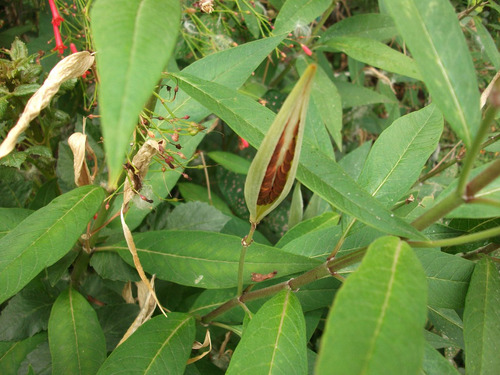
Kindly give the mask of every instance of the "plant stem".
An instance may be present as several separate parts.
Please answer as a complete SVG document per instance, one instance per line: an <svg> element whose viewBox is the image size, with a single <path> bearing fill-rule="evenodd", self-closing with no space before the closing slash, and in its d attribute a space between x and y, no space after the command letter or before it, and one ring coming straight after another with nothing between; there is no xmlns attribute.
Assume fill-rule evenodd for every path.
<svg viewBox="0 0 500 375"><path fill-rule="evenodd" d="M459 206L464 203L472 202L476 193L500 176L500 160L497 160L467 184L467 180L474 162L476 156L480 149L481 144L480 142L484 137L491 123L494 119L497 109L495 106L490 106L487 110L483 121L469 153L466 158L463 171L460 177L459 184L454 192L416 219L412 224L417 230L422 230L434 223Z"/></svg>
<svg viewBox="0 0 500 375"><path fill-rule="evenodd" d="M362 248L337 259L331 259L311 270L297 277L284 282L251 292L246 293L238 297L234 297L206 315L201 318L201 323L208 323L218 316L243 303L262 298L271 296L282 290L290 289L295 290L302 286L322 278L333 275L339 270L360 261L366 252L366 248Z"/></svg>
<svg viewBox="0 0 500 375"><path fill-rule="evenodd" d="M90 260L90 254L85 251L82 249L79 254L74 264L74 266L73 270L71 274L71 284L74 288L78 290L79 288L79 282L81 277L87 268Z"/></svg>
<svg viewBox="0 0 500 375"><path fill-rule="evenodd" d="M317 34L321 29L324 24L328 19L331 14L335 9L337 5L338 0L333 0L331 4L328 9L324 12L322 17L318 23L317 23L312 31L311 35L313 36Z"/></svg>
<svg viewBox="0 0 500 375"><path fill-rule="evenodd" d="M486 239L500 235L500 227L496 227L490 229L453 238L431 241L411 241L407 242L413 247L421 247L425 248L436 247L443 247L460 245L477 241Z"/></svg>
<svg viewBox="0 0 500 375"><path fill-rule="evenodd" d="M247 249L253 241L253 235L256 229L257 224L252 222L251 227L247 236L242 239L242 246L239 263L238 270L238 279L237 296L241 296L243 291L243 279L244 263Z"/></svg>
<svg viewBox="0 0 500 375"><path fill-rule="evenodd" d="M457 193L462 196L465 193L467 181L468 181L474 163L481 149L483 139L485 138L488 133L489 129L495 118L498 109L496 106L490 105L485 112L484 118L480 125L471 147L467 152L463 167L459 177L459 182L457 188Z"/></svg>

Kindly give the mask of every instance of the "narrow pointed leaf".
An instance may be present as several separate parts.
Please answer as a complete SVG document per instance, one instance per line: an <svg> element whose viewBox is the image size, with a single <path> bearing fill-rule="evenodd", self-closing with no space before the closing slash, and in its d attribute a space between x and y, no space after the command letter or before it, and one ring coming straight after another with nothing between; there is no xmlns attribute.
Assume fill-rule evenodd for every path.
<svg viewBox="0 0 500 375"><path fill-rule="evenodd" d="M241 246L241 237L233 236L219 233L198 231L152 231L133 235L134 239L143 268L151 274L156 274L159 279L171 281L179 284L211 289L227 288L236 286L238 273L239 253ZM244 283L251 283L251 272L266 274L276 270L279 277L303 271L318 265L321 262L304 257L283 252L270 246L254 243L248 250L245 261L244 276ZM125 243L120 243L112 246L129 264L133 264L131 256Z"/></svg>
<svg viewBox="0 0 500 375"><path fill-rule="evenodd" d="M451 362L442 355L430 345L431 344L426 343L425 348L425 352L423 364L422 368L425 375L458 375L460 374L456 368L451 364Z"/></svg>
<svg viewBox="0 0 500 375"><path fill-rule="evenodd" d="M226 169L233 172L246 175L250 166L251 162L244 158L229 152L219 151L213 151L208 153L208 156L217 163Z"/></svg>
<svg viewBox="0 0 500 375"><path fill-rule="evenodd" d="M428 282L428 305L437 308L461 309L464 306L467 290L474 267L473 262L454 255L448 254L435 249L420 249L418 248L414 250L425 270Z"/></svg>
<svg viewBox="0 0 500 375"><path fill-rule="evenodd" d="M41 344L47 341L47 333L43 332L28 338L22 341L0 342L0 373L5 374L18 374L18 370L28 354Z"/></svg>
<svg viewBox="0 0 500 375"><path fill-rule="evenodd" d="M354 15L339 21L329 27L321 37L321 42L323 43L334 37L354 37L369 38L380 41L389 40L397 35L397 30L391 16L386 14L370 13L362 14Z"/></svg>
<svg viewBox="0 0 500 375"><path fill-rule="evenodd" d="M500 278L496 265L489 259L486 256L477 263L471 279L470 286L467 295L464 314L464 330L466 365L467 373L472 375L481 374L495 374L500 368L500 343L499 339L500 335Z"/></svg>
<svg viewBox="0 0 500 375"><path fill-rule="evenodd" d="M423 328L426 321L426 294L427 289L424 271L410 247L405 243L394 237L384 237L375 241L369 248L358 270L348 278L337 294L334 304L327 319L325 332L322 339L316 370L317 375L336 373L345 375L356 374L417 374L422 364L424 353L424 343Z"/></svg>
<svg viewBox="0 0 500 375"><path fill-rule="evenodd" d="M34 212L28 209L20 208L3 208L3 206L0 210L0 216L2 219L0 222L0 239L6 235L13 229L21 222Z"/></svg>
<svg viewBox="0 0 500 375"><path fill-rule="evenodd" d="M98 321L95 311L82 295L70 287L69 290L62 292L54 304L51 313L48 326L50 351L52 359L52 374L85 374L96 373L106 357L106 344L104 334Z"/></svg>
<svg viewBox="0 0 500 375"><path fill-rule="evenodd" d="M392 16L401 36L407 44L433 100L442 112L452 128L463 141L465 145L469 147L479 127L480 113L478 83L472 59L469 53L466 41L453 7L448 0L385 0L385 5ZM443 25L446 25L446 32L443 32Z"/></svg>
<svg viewBox="0 0 500 375"><path fill-rule="evenodd" d="M250 374L254 375L267 374L294 374L301 375L307 373L306 332L305 320L299 301L292 291L288 290L278 294L263 305L249 323L245 330L241 340L232 356L227 374Z"/></svg>
<svg viewBox="0 0 500 375"><path fill-rule="evenodd" d="M359 178L358 183L385 205L389 208L408 191L418 178L424 165L437 146L443 129L443 118L437 106L431 105L420 110L401 117L382 133L372 147Z"/></svg>
<svg viewBox="0 0 500 375"><path fill-rule="evenodd" d="M43 269L53 264L64 256L73 246L84 230L88 222L97 211L105 196L103 189L97 186L85 186L69 192L55 199L51 203L37 211L22 221L19 225L0 240L0 289L0 303L4 301L19 291Z"/></svg>
<svg viewBox="0 0 500 375"><path fill-rule="evenodd" d="M248 43L204 57L185 68L183 72L196 75L202 78L223 84L233 89L239 88L259 65L262 61L283 40L284 34ZM190 120L198 122L210 114L209 110L182 91L179 91L171 108L177 117L190 116ZM161 197L167 197L170 191L176 184L180 176L179 172L164 174L151 171L162 169L158 163L153 162L145 179L155 188L155 193ZM182 141L182 151L187 158L191 157L204 137L204 132ZM140 224L149 211L132 206L127 215L128 226L132 230ZM168 119L169 114L159 101L154 112ZM119 210L121 197L116 198L116 209ZM165 89L159 92L164 98L169 96ZM153 206L157 205L163 201L155 199ZM110 224L112 228L114 224L120 226L119 220Z"/></svg>
<svg viewBox="0 0 500 375"><path fill-rule="evenodd" d="M342 149L342 138L341 134L342 126L342 107L340 94L334 84L320 66L318 66L317 74L314 80L311 94L312 98L312 101L316 107L320 118L331 136L339 148ZM298 68L302 75L306 67L306 61L300 58L297 62Z"/></svg>
<svg viewBox="0 0 500 375"><path fill-rule="evenodd" d="M186 363L191 351L191 347L194 340L195 330L193 318L185 314L175 313L170 313L167 319L162 315L156 317L143 324L138 330L116 349L112 353L99 370L98 375L122 374L125 370L126 374L156 374L183 375Z"/></svg>
<svg viewBox="0 0 500 375"><path fill-rule="evenodd" d="M421 238L421 234L408 224L387 210L375 199L352 180L338 165L334 160L316 148L308 138L304 136L300 161L297 173L297 179L303 184L334 206L365 223L387 233L410 237ZM226 87L185 74L176 74L180 87L207 107L220 117L236 132L257 149L275 116L270 110L260 105L246 96L231 90Z"/></svg>
<svg viewBox="0 0 500 375"><path fill-rule="evenodd" d="M276 33L287 33L293 30L298 26L306 26L314 20L315 18L320 16L328 7L331 3L331 0L287 0L281 8L274 24Z"/></svg>
<svg viewBox="0 0 500 375"><path fill-rule="evenodd" d="M369 38L351 37L334 37L326 42L327 46L336 50L342 51L349 56L357 60L381 69L420 80L421 76L416 64L411 58L393 49L385 44Z"/></svg>
<svg viewBox="0 0 500 375"><path fill-rule="evenodd" d="M97 67L100 79L99 92L99 100L102 125L108 165L110 171L109 182L114 185L123 169L122 164L128 148L129 139L138 120L138 115L148 99L170 57L176 42L180 17L180 3L175 0L145 0L139 1L117 0L100 0L93 4L91 18L92 33L97 53Z"/></svg>

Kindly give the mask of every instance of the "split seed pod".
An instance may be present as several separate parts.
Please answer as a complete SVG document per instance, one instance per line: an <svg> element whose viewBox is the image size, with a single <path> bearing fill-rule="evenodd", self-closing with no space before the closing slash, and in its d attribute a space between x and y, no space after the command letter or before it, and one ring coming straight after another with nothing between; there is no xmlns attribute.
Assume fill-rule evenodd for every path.
<svg viewBox="0 0 500 375"><path fill-rule="evenodd" d="M310 64L289 95L268 131L250 167L245 184L245 198L250 214L250 222L257 224L270 212L283 201L291 189L297 170L306 119L306 116L313 79L317 68L315 64Z"/></svg>

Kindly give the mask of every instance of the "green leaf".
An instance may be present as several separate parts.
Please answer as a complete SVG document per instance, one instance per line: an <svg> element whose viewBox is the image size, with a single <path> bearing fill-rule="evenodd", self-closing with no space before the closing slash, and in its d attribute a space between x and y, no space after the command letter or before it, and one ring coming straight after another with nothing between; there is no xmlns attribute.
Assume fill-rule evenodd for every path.
<svg viewBox="0 0 500 375"><path fill-rule="evenodd" d="M500 277L496 266L490 258L484 257L476 264L476 266L472 276L465 304L464 318L465 357L467 373L472 375L481 374L493 374L497 372L500 367L500 358L498 354L500 350Z"/></svg>
<svg viewBox="0 0 500 375"><path fill-rule="evenodd" d="M288 222L288 227L289 229L300 223L302 221L303 213L303 199L301 190L301 186L299 182L297 182L294 188L292 196L292 200L289 213Z"/></svg>
<svg viewBox="0 0 500 375"><path fill-rule="evenodd" d="M312 145L310 140L304 136L300 161L297 174L297 178L306 186L334 206L365 223L388 233L413 237L422 237L417 231L385 209L379 203L363 190L329 157ZM255 147L258 147L274 118L274 114L268 109L258 104L246 96L237 93L223 86L188 75L175 74L181 88L196 98L220 117L242 137Z"/></svg>
<svg viewBox="0 0 500 375"><path fill-rule="evenodd" d="M21 222L34 212L28 209L20 208L6 208L0 207L0 216L3 220L0 220L0 239L6 235L13 229Z"/></svg>
<svg viewBox="0 0 500 375"><path fill-rule="evenodd" d="M409 246L398 238L384 237L375 241L369 248L358 270L347 279L337 295L333 306L328 316L315 371L318 375L331 373L332 369L341 374L417 374L422 364L424 353L424 343L423 328L426 321L426 284L424 271Z"/></svg>
<svg viewBox="0 0 500 375"><path fill-rule="evenodd" d="M404 40L407 44L433 100L442 112L452 128L463 141L466 147L470 147L479 127L481 117L480 113L478 83L472 59L469 53L466 41L453 7L448 0L385 0L385 4ZM443 25L446 25L446 32L443 32Z"/></svg>
<svg viewBox="0 0 500 375"><path fill-rule="evenodd" d="M479 40L477 42L480 44L481 50L485 52L489 60L493 65L497 71L500 70L500 54L494 40L486 28L483 24L481 18L476 16L474 18L474 22Z"/></svg>
<svg viewBox="0 0 500 375"><path fill-rule="evenodd" d="M340 94L335 86L321 67L318 66L311 93L312 97L312 102L317 109L318 114L329 133L339 148L342 148L342 138L341 134L342 126L342 107ZM305 59L297 59L297 66L302 75L307 66ZM307 126L317 126L317 124L309 121Z"/></svg>
<svg viewBox="0 0 500 375"><path fill-rule="evenodd" d="M323 43L334 37L352 37L369 38L380 41L391 40L397 33L397 29L392 19L393 18L386 14L369 13L365 14L360 14L349 17L335 23L328 28L321 37L321 42Z"/></svg>
<svg viewBox="0 0 500 375"><path fill-rule="evenodd" d="M93 39L97 53L97 66L100 78L99 99L102 127L110 176L109 181L114 186L123 169L122 164L129 145L130 137L137 122L137 117L148 99L172 53L176 42L180 17L180 3L175 0L144 0L140 2L131 2L127 0L100 0L93 5L90 19Z"/></svg>
<svg viewBox="0 0 500 375"><path fill-rule="evenodd" d="M381 69L420 80L421 76L416 64L412 59L405 55L380 42L372 39L356 37L336 37L327 41L326 45L331 48L344 52L349 56L357 60Z"/></svg>
<svg viewBox="0 0 500 375"><path fill-rule="evenodd" d="M472 203L468 204L463 204L446 215L447 218L466 218L470 219L485 218L494 218L500 216L500 209L498 206L487 203ZM474 197L479 198L500 201L500 179L497 178L477 193ZM433 204L436 204L455 192L458 184L458 178L456 178L441 192ZM471 178L476 177L494 162L494 160L492 161L472 170L471 173Z"/></svg>
<svg viewBox="0 0 500 375"><path fill-rule="evenodd" d="M219 232L230 219L230 217L222 213L214 207L202 202L188 202L177 206L169 214L166 220L166 229L173 230L189 230L212 231Z"/></svg>
<svg viewBox="0 0 500 375"><path fill-rule="evenodd" d="M12 94L15 96L22 96L31 95L35 93L40 87L40 84L34 83L32 84L22 84L16 87Z"/></svg>
<svg viewBox="0 0 500 375"><path fill-rule="evenodd" d="M294 240L300 238L309 233L315 232L325 228L330 228L338 224L339 218L339 214L332 212L325 212L325 213L303 221L301 222L291 229L289 229L285 235L281 238L275 246L279 248L282 248Z"/></svg>
<svg viewBox="0 0 500 375"><path fill-rule="evenodd" d="M29 337L47 328L51 307L55 300L59 290L55 288L50 288L37 278L25 288L11 299L0 315L0 341L15 341Z"/></svg>
<svg viewBox="0 0 500 375"><path fill-rule="evenodd" d="M193 183L179 183L176 185L179 190L182 196L186 202L197 201L205 202L210 204L207 188L197 185ZM211 193L211 204L221 212L228 215L232 215L232 212L222 198L212 192Z"/></svg>
<svg viewBox="0 0 500 375"><path fill-rule="evenodd" d="M277 33L287 33L298 27L302 27L306 26L316 18L320 16L329 6L331 4L331 0L287 0L280 10L277 19L276 17L274 32Z"/></svg>
<svg viewBox="0 0 500 375"><path fill-rule="evenodd" d="M394 103L394 100L373 90L350 83L338 80L335 80L334 83L340 95L342 100L342 104L343 108L355 107L374 104L381 103Z"/></svg>
<svg viewBox="0 0 500 375"><path fill-rule="evenodd" d="M251 162L250 161L232 153L221 151L212 151L207 154L210 158L228 170L237 173L246 175L250 166Z"/></svg>
<svg viewBox="0 0 500 375"><path fill-rule="evenodd" d="M443 129L443 118L436 106L430 105L418 111L413 112L398 119L381 134L371 149L358 180L359 184L375 197L385 206L390 207L409 190L417 180L426 161L436 149Z"/></svg>
<svg viewBox="0 0 500 375"><path fill-rule="evenodd" d="M44 341L39 345L27 355L24 361L22 362L17 374L20 375L48 375L52 374L52 366L49 345L48 341Z"/></svg>
<svg viewBox="0 0 500 375"><path fill-rule="evenodd" d="M470 278L474 267L474 263L460 257L442 252L435 249L414 249L415 253L424 267L426 273L428 284L428 304L433 307L458 309L463 308Z"/></svg>
<svg viewBox="0 0 500 375"><path fill-rule="evenodd" d="M113 352L99 370L97 375L121 374L124 370L128 374L156 374L183 375L188 357L191 352L191 347L194 340L195 330L193 318L185 314L177 313L169 313L168 318L161 315L151 319L138 328L136 332L117 348Z"/></svg>
<svg viewBox="0 0 500 375"><path fill-rule="evenodd" d="M27 199L31 193L33 182L26 179L23 172L22 174L15 168L0 166L0 207L16 207L23 208Z"/></svg>
<svg viewBox="0 0 500 375"><path fill-rule="evenodd" d="M130 266L117 254L109 252L97 252L92 255L90 262L91 267L103 278L111 280L126 281L140 281L140 278L136 270Z"/></svg>
<svg viewBox="0 0 500 375"><path fill-rule="evenodd" d="M47 333L40 333L22 341L14 342L0 342L0 373L5 374L17 374L21 364L28 354L36 348L40 344L47 341Z"/></svg>
<svg viewBox="0 0 500 375"><path fill-rule="evenodd" d="M241 238L234 236L211 232L193 231L151 231L134 235L135 242L142 265L147 272L154 273L162 280L172 281L179 284L204 288L229 288L237 285L238 266L241 246ZM250 283L252 272L266 274L276 270L279 276L300 272L312 267L317 266L320 262L280 251L272 247L256 243L248 248L245 262L244 275L244 283ZM130 253L125 243L120 243L110 247L119 251L120 256L126 260L129 264L133 264Z"/></svg>
<svg viewBox="0 0 500 375"><path fill-rule="evenodd" d="M213 54L195 62L184 69L183 72L194 74L204 79L220 83L234 89L239 88L266 57L283 40L284 34L248 43ZM177 94L176 99L172 105L171 109L179 118L189 114L191 121L199 122L211 112L181 90ZM153 162L145 179L155 188L155 192L158 196L166 197L180 177L180 173L169 173L165 175L152 171L162 169L160 164ZM127 215L127 223L131 231L140 224L149 211L139 209L132 205ZM182 141L183 152L186 157L190 158L205 135L203 132L195 136ZM159 101L154 112L166 118L170 118L169 114ZM120 197L116 201L116 211L121 207ZM159 93L164 97L169 97L165 89ZM111 226L115 225L120 226L119 220L115 224L111 222ZM153 205L157 205L160 201L156 199Z"/></svg>
<svg viewBox="0 0 500 375"><path fill-rule="evenodd" d="M279 293L263 305L248 324L240 342L233 354L226 374L278 374L307 374L306 331L304 316L298 300L292 291L288 290Z"/></svg>
<svg viewBox="0 0 500 375"><path fill-rule="evenodd" d="M97 316L106 339L106 347L108 352L114 350L117 345L140 312L140 308L137 304L123 303L124 304L106 305L97 309Z"/></svg>
<svg viewBox="0 0 500 375"><path fill-rule="evenodd" d="M33 210L37 210L45 206L49 203L60 194L56 178L48 181L39 188L36 195L30 203L29 208Z"/></svg>
<svg viewBox="0 0 500 375"><path fill-rule="evenodd" d="M0 302L4 301L19 291L44 268L53 264L69 252L82 233L89 221L97 211L105 196L103 189L97 186L84 186L56 198L51 203L37 211L24 220L13 230L0 240L0 286Z"/></svg>
<svg viewBox="0 0 500 375"><path fill-rule="evenodd" d="M60 294L53 306L50 316L48 329L50 350L52 359L52 373L57 374L89 374L97 371L106 358L106 347L105 338L94 310L82 295L70 288Z"/></svg>
<svg viewBox="0 0 500 375"><path fill-rule="evenodd" d="M339 162L339 164L347 174L357 181L360 175L372 146L370 142L365 142L364 144L353 150L343 157Z"/></svg>
<svg viewBox="0 0 500 375"><path fill-rule="evenodd" d="M456 347L463 349L465 348L463 333L463 323L455 310L442 308L434 308L431 306L429 306L429 320L433 325L436 330L441 334L446 336Z"/></svg>
<svg viewBox="0 0 500 375"><path fill-rule="evenodd" d="M451 364L449 360L444 357L428 343L425 344L424 360L422 367L424 375L458 375L460 374L456 368Z"/></svg>

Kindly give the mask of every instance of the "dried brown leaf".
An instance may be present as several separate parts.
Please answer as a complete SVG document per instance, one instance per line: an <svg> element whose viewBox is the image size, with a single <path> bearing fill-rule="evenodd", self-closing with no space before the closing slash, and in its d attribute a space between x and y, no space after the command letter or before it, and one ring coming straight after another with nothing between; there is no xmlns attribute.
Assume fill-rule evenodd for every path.
<svg viewBox="0 0 500 375"><path fill-rule="evenodd" d="M70 55L62 60L52 69L44 83L29 100L17 123L9 132L7 136L0 146L0 158L4 157L14 149L19 135L28 128L29 124L40 112L44 108L48 105L53 97L58 91L62 83L70 79L79 77L89 69L94 62L94 58L87 50Z"/></svg>

